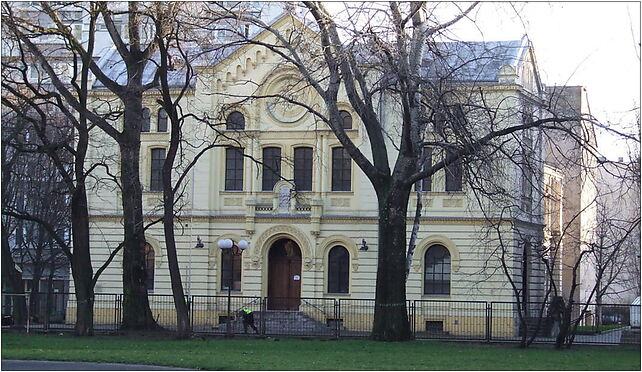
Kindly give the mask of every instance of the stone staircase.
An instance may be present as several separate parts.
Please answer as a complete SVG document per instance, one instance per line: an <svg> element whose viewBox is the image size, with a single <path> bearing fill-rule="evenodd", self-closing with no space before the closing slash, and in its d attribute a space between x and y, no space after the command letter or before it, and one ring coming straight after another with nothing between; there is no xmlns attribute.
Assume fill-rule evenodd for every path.
<svg viewBox="0 0 642 372"><path fill-rule="evenodd" d="M533 332L534 334L537 329L537 337L551 337L552 319L547 317L540 319L536 317L529 317L525 319L528 331L528 336L532 336ZM521 336L522 331L519 327L519 335Z"/></svg>
<svg viewBox="0 0 642 372"><path fill-rule="evenodd" d="M266 311L257 311L253 312L256 327L258 328L260 333L267 335L282 335L305 336L327 336L331 337L335 335L334 329L308 316L301 311L271 310ZM232 323L232 332L235 334L244 334L242 318L236 318ZM216 325L215 329L224 332L226 331L226 323ZM254 334L254 330L248 326L248 334ZM265 327L264 331L261 329Z"/></svg>
<svg viewBox="0 0 642 372"><path fill-rule="evenodd" d="M621 336L620 340L620 344L635 344L640 345L640 341L641 337L640 328L632 328L634 329L630 329L624 330Z"/></svg>

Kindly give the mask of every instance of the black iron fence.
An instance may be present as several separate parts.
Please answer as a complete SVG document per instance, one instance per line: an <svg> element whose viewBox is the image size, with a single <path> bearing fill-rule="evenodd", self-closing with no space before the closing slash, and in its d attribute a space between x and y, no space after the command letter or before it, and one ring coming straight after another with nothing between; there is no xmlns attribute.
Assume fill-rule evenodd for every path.
<svg viewBox="0 0 642 372"><path fill-rule="evenodd" d="M272 298L245 296L215 296L194 295L186 297L193 332L197 334L256 333L263 335L280 335L323 338L366 337L370 335L374 318L375 301L371 299L329 298ZM516 302L458 301L451 300L413 300L406 303L410 325L415 338L512 342L520 340L524 334L538 342L554 342L559 330L561 317L548 303L530 303L520 308ZM616 304L573 304L570 319L578 325L573 334L575 343L611 344L640 344L640 305ZM76 299L74 293L32 294L12 294L2 293L3 327L19 327L28 330L72 330L76 320ZM118 331L122 320L123 294L96 294L94 300L94 327L97 332ZM159 325L169 330L175 330L177 322L174 301L171 295L149 294L150 310ZM251 309L255 329L243 318L242 309ZM23 317L16 316L17 309L22 309Z"/></svg>

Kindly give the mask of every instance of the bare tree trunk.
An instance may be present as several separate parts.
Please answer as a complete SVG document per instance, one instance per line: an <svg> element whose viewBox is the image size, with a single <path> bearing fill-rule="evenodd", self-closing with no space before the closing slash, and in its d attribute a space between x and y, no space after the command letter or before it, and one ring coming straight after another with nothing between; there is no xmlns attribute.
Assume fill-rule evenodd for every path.
<svg viewBox="0 0 642 372"><path fill-rule="evenodd" d="M416 241L420 225L421 212L422 208L422 192L421 187L417 192L417 202L411 235L410 240L408 244L408 249L406 259L406 282L410 272L412 260L416 246Z"/></svg>
<svg viewBox="0 0 642 372"><path fill-rule="evenodd" d="M42 275L43 268L42 261L42 247L36 247L36 254L32 261L32 276L31 283L32 283L29 300L30 312L31 320L37 322L42 321L40 311L41 295L39 285ZM41 243L43 241L42 236L38 238ZM38 230L42 231L39 226L37 226Z"/></svg>
<svg viewBox="0 0 642 372"><path fill-rule="evenodd" d="M135 329L156 328L157 325L150 310L145 280L146 274L144 255L145 240L143 226L142 203L142 190L139 178L139 168L140 142L136 139L131 140L123 138L120 144L121 160L121 174L124 238L123 275L123 319L122 328L127 329ZM131 120L131 113L127 116L128 110L126 106L125 113L125 121Z"/></svg>
<svg viewBox="0 0 642 372"><path fill-rule="evenodd" d="M557 337L556 336L555 347L557 349L561 349L566 343L566 341L570 334L571 326L572 300L571 298L569 305L565 308L563 314L562 312L562 317L560 327L560 331Z"/></svg>
<svg viewBox="0 0 642 372"><path fill-rule="evenodd" d="M168 172L163 171L164 203L163 207L164 211L164 218L163 222L170 275L173 298L177 313L177 337L180 339L185 339L189 337L191 332L188 307L185 299L176 250L176 246L174 230L174 213L173 209L174 203L174 194L172 190L171 177L171 165Z"/></svg>
<svg viewBox="0 0 642 372"><path fill-rule="evenodd" d="M180 339L185 339L189 337L191 332L189 312L184 293L177 255L174 228L174 211L175 195L172 182L172 173L174 163L178 149L181 136L181 127L175 111L172 106L168 111L168 115L171 120L171 133L170 146L163 167L162 177L163 189L163 208L164 214L163 223L165 239L170 275L173 298L177 314L177 337Z"/></svg>
<svg viewBox="0 0 642 372"><path fill-rule="evenodd" d="M22 294L24 293L21 274L15 267L15 263L12 258L8 238L9 234L5 226L4 220L2 223L2 232L1 236L2 256L2 290L14 294ZM26 302L24 296L15 296L10 300L13 302L12 313L13 321L15 325L23 325L26 321Z"/></svg>
<svg viewBox="0 0 642 372"><path fill-rule="evenodd" d="M52 260L49 275L47 281L46 297L45 302L44 325L44 329L47 330L49 329L50 321L50 316L52 311L53 297L53 282L55 270L55 265Z"/></svg>
<svg viewBox="0 0 642 372"><path fill-rule="evenodd" d="M90 249L90 243L89 220L87 198L84 180L78 182L72 196L71 205L71 216L72 234L74 253L71 258L71 270L74 281L77 305L76 308L76 315L75 334L79 336L90 336L94 334L93 323L94 302L93 269L91 264Z"/></svg>
<svg viewBox="0 0 642 372"><path fill-rule="evenodd" d="M522 249L522 263L521 274L522 286L521 290L522 294L522 299L521 303L523 316L520 319L521 338L520 343L520 348L526 348L528 345L527 341L528 339L528 326L527 322L529 318L529 307L528 268L529 262L528 253L528 244L524 242Z"/></svg>
<svg viewBox="0 0 642 372"><path fill-rule="evenodd" d="M376 340L395 341L403 341L412 339L412 335L408 318L406 300L406 218L408 202L410 192L409 187L402 188L392 184L385 192L377 191L379 203L378 259L374 321L371 337Z"/></svg>
<svg viewBox="0 0 642 372"><path fill-rule="evenodd" d="M146 284L146 270L144 256L145 239L144 234L144 225L142 209L142 188L139 177L140 173L140 130L134 130L140 127L142 120L142 94L131 94L123 100L125 106L124 119L124 129L119 143L121 158L121 178L124 236L123 275L123 329L154 329L158 328L150 309Z"/></svg>

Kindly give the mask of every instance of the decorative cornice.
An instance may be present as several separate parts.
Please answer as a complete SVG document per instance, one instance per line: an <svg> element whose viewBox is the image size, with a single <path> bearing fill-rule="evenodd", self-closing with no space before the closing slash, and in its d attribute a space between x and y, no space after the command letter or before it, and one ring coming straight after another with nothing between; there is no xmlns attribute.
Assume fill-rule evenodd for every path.
<svg viewBox="0 0 642 372"><path fill-rule="evenodd" d="M258 223L268 223L272 222L281 224L288 223L310 223L311 218L309 214L299 215L265 215L257 214L254 219ZM422 216L420 221L427 222L437 222L474 223L478 222L489 223L498 223L499 219L493 219L489 220L483 217L463 216L449 217L451 216ZM378 216L372 216L326 215L321 217L321 224L340 223L352 223L356 221L367 223L378 223ZM244 222L247 216L245 215L211 215L207 216L197 215L195 216L183 215L181 219L210 223L218 221L228 221L232 220L237 221ZM517 225L526 227L543 228L544 224L520 220L515 219L504 219L504 224L513 223ZM122 215L112 215L102 214L100 215L90 215L90 220L97 221L122 220ZM162 215L148 215L144 217L148 221L162 217ZM415 217L407 217L407 222L411 223Z"/></svg>
<svg viewBox="0 0 642 372"><path fill-rule="evenodd" d="M98 96L113 96L115 99L119 97L110 90L91 90L87 93L89 97ZM161 93L156 90L148 90L143 92L143 96L149 96L160 97ZM186 95L194 95L196 89L192 88L186 90L184 94ZM170 94L176 95L181 93L181 89L170 89Z"/></svg>

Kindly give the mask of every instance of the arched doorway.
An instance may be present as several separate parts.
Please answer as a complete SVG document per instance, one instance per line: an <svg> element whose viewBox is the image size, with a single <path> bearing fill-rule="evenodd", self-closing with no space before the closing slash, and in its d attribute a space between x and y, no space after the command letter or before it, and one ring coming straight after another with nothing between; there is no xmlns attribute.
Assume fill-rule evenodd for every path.
<svg viewBox="0 0 642 372"><path fill-rule="evenodd" d="M301 287L301 251L298 245L292 239L278 239L270 248L268 259L269 263L268 270L268 309L273 310L299 310Z"/></svg>

